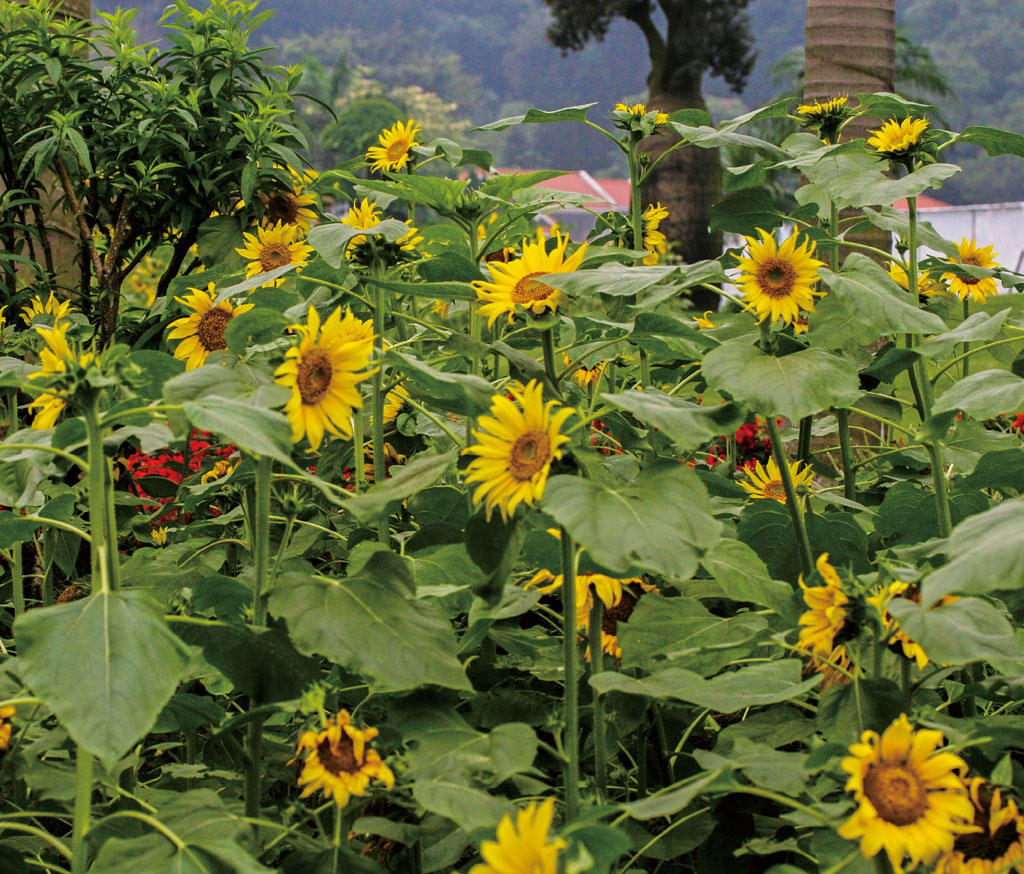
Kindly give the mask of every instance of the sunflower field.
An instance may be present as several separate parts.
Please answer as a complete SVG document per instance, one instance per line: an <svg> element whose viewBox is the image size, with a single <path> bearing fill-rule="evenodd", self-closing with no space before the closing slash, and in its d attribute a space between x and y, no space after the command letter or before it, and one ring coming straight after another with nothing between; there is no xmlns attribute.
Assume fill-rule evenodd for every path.
<svg viewBox="0 0 1024 874"><path fill-rule="evenodd" d="M249 42L262 20L252 3L218 0L201 10L178 0L164 14L162 46L139 44L128 12L75 23L38 0L0 10L0 400L0 874L430 874L860 874L1024 872L1024 443L1024 280L983 240L946 241L918 214L917 199L959 171L945 159L954 143L1024 158L1024 137L992 128L944 131L927 120L933 108L885 93L769 107L717 125L702 111L658 112L641 104L531 111L482 128L564 124L567 135L609 137L624 153L632 187L629 213L600 213L589 236L537 220L585 199L539 185L559 172L494 173L489 153L435 137L413 119L381 132L378 145L335 168L309 169L295 105L298 71L270 66ZM678 263L659 228L668 212L641 199L657 163L639 144L660 133L693 148L743 147L756 160L728 170L712 222L730 247L714 261ZM756 136L758 121L791 116L803 127L779 145ZM698 316L687 303L695 289L716 293L722 305ZM796 197L783 207L767 183L787 174ZM846 134L859 116L881 120L867 139ZM65 238L52 231L48 208L69 219Z"/></svg>

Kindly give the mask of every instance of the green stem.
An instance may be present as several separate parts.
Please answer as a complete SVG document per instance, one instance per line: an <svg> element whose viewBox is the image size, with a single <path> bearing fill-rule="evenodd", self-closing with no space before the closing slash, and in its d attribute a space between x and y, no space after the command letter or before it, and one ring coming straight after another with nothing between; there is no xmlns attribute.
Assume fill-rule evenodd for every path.
<svg viewBox="0 0 1024 874"><path fill-rule="evenodd" d="M104 454L97 395L89 400L83 411L87 437L89 463L88 486L88 500L91 543L92 588L94 593L111 591L116 586L111 574L112 552L116 553L116 540L112 544L108 539L110 527L107 520L108 503L105 494L107 488L106 475L106 463Z"/></svg>
<svg viewBox="0 0 1024 874"><path fill-rule="evenodd" d="M642 250L643 246L642 192L637 155L637 142L631 139L627 154L630 178L630 190L631 224L633 235L633 250Z"/></svg>
<svg viewBox="0 0 1024 874"><path fill-rule="evenodd" d="M342 808L335 805L335 816L332 847L333 847L332 860L332 874L341 874L340 862L341 852L342 825L343 819Z"/></svg>
<svg viewBox="0 0 1024 874"><path fill-rule="evenodd" d="M75 796L73 818L72 857L71 868L72 874L85 874L88 866L87 850L85 840L90 827L91 805L93 778L93 757L79 744L76 750Z"/></svg>
<svg viewBox="0 0 1024 874"><path fill-rule="evenodd" d="M640 369L640 383L641 387L646 388L651 384L650 371L650 366L647 351L641 347L639 351Z"/></svg>
<svg viewBox="0 0 1024 874"><path fill-rule="evenodd" d="M970 367L970 345L969 341L965 341L963 345L963 367L962 374L963 378L968 378ZM963 320L965 321L969 318L970 298L963 299Z"/></svg>
<svg viewBox="0 0 1024 874"><path fill-rule="evenodd" d="M14 606L16 618L22 615L26 610L24 587L23 564L23 543L17 542L12 545L11 552L12 558L11 562Z"/></svg>
<svg viewBox="0 0 1024 874"><path fill-rule="evenodd" d="M246 748L247 758L245 777L245 815L256 819L260 818L262 751L262 735L263 717L257 717L252 719L247 728ZM253 825L253 832L258 847L261 841L259 826Z"/></svg>
<svg viewBox="0 0 1024 874"><path fill-rule="evenodd" d="M385 480L384 419L384 409L383 372L382 365L378 363L372 378L372 408L371 419L374 477L375 484L382 484ZM375 340L380 355L383 355L384 333L384 290L374 285L373 294L373 321ZM383 516L378 522L378 541L386 545L390 543L388 518Z"/></svg>
<svg viewBox="0 0 1024 874"><path fill-rule="evenodd" d="M560 530L561 536L561 568L563 580L562 589L564 690L563 711L564 731L563 744L565 757L564 774L564 785L566 820L573 823L579 813L579 699L576 632L577 625L576 564L575 545L568 531L563 526Z"/></svg>
<svg viewBox="0 0 1024 874"><path fill-rule="evenodd" d="M473 340L480 341L482 334L482 318L479 312L479 301L469 301L470 321L470 334ZM477 221L470 222L467 232L471 260L475 266L480 256ZM481 375L482 360L473 356L470 360L471 374L477 376Z"/></svg>
<svg viewBox="0 0 1024 874"><path fill-rule="evenodd" d="M787 506L793 522L798 552L803 575L808 577L813 566L811 549L805 524L802 507L797 498L789 465L785 453L780 434L774 416L770 415L765 418L773 452L785 493Z"/></svg>
<svg viewBox="0 0 1024 874"><path fill-rule="evenodd" d="M856 501L856 468L852 452L848 409L837 409L836 411L843 471L843 477L844 497L852 501Z"/></svg>
<svg viewBox="0 0 1024 874"><path fill-rule="evenodd" d="M554 350L554 341L552 329L546 329L541 332L542 349L545 371L554 388L557 389L559 382L559 378L555 367Z"/></svg>
<svg viewBox="0 0 1024 874"><path fill-rule="evenodd" d="M257 461L257 468L255 476L255 496L252 526L254 543L252 552L255 569L255 584L253 600L253 624L258 627L263 627L266 623L266 601L269 589L270 551L269 537L272 461L269 457L260 456Z"/></svg>
<svg viewBox="0 0 1024 874"><path fill-rule="evenodd" d="M365 472L364 468L365 460L365 445L363 412L360 408L354 411L353 426L353 461L354 493L358 495L364 491Z"/></svg>
<svg viewBox="0 0 1024 874"><path fill-rule="evenodd" d="M801 418L799 424L797 454L797 459L802 462L807 463L810 459L810 453L812 432L813 416L806 416Z"/></svg>
<svg viewBox="0 0 1024 874"><path fill-rule="evenodd" d="M43 548L45 560L44 567L44 573L41 590L43 606L51 606L54 602L54 577L55 557L57 544L54 529L46 529L43 533Z"/></svg>
<svg viewBox="0 0 1024 874"><path fill-rule="evenodd" d="M598 803L602 803L606 800L608 781L608 761L603 700L597 689L593 687L592 695L593 735L595 762L596 788ZM604 657L602 641L603 609L603 602L595 591L588 619L588 637L590 656L590 677L604 671Z"/></svg>
<svg viewBox="0 0 1024 874"><path fill-rule="evenodd" d="M937 442L932 442L927 445L931 461L933 485L936 493L936 499L938 526L939 537L946 538L950 536L952 524L947 484L941 447Z"/></svg>

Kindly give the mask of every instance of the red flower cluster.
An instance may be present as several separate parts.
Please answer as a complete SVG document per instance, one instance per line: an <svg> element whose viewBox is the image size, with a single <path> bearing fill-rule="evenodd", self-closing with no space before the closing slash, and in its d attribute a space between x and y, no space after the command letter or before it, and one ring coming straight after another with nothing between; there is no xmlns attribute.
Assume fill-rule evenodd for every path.
<svg viewBox="0 0 1024 874"><path fill-rule="evenodd" d="M736 430L734 436L736 444L738 467L754 469L758 462L766 463L771 454L771 443L763 420L755 416L754 421L745 423ZM717 437L707 447L706 465L713 468L727 459L726 437Z"/></svg>
<svg viewBox="0 0 1024 874"><path fill-rule="evenodd" d="M611 435L609 430L600 419L595 419L591 424L591 432L590 445L596 448L599 454L603 455L616 454L622 454L622 450L619 444Z"/></svg>
<svg viewBox="0 0 1024 874"><path fill-rule="evenodd" d="M984 420L983 424L986 429L991 430L1014 433L1024 437L1024 413L1012 414L1001 413L995 417Z"/></svg>

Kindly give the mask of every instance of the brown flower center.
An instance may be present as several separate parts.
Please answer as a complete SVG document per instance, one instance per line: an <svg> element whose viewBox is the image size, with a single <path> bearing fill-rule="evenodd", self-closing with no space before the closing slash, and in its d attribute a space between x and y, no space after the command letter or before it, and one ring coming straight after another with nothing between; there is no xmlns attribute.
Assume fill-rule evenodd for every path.
<svg viewBox="0 0 1024 874"><path fill-rule="evenodd" d="M786 298L791 295L797 278L796 270L790 262L778 257L772 257L761 264L756 275L757 283L763 293L774 299Z"/></svg>
<svg viewBox="0 0 1024 874"><path fill-rule="evenodd" d="M987 812L977 811L975 824L982 827L982 832L966 834L957 837L954 844L954 852L960 852L967 860L976 859L994 861L1002 859L1019 839L1020 835L1016 821L1011 820L1000 827L994 833L989 834Z"/></svg>
<svg viewBox="0 0 1024 874"><path fill-rule="evenodd" d="M343 730L341 736L335 744L331 742L329 738L325 738L318 743L316 748L318 759L325 769L334 776L338 776L342 773L357 773L361 767L360 762L355 758L353 741Z"/></svg>
<svg viewBox="0 0 1024 874"><path fill-rule="evenodd" d="M321 350L314 348L301 355L298 363L297 384L302 403L306 405L314 405L320 402L326 394L330 387L334 371L333 365L328 355Z"/></svg>
<svg viewBox="0 0 1024 874"><path fill-rule="evenodd" d="M271 223L295 224L298 214L299 206L296 197L291 192L277 192L267 198L265 204L265 215Z"/></svg>
<svg viewBox="0 0 1024 874"><path fill-rule="evenodd" d="M225 333L227 327L233 317L233 313L215 306L202 315L196 329L196 336L200 343L207 352L221 350L226 348Z"/></svg>
<svg viewBox="0 0 1024 874"><path fill-rule="evenodd" d="M535 277L545 274L541 272L534 272L524 276L518 280L511 293L512 299L515 303L525 304L546 299L555 293L554 289L543 283L536 281Z"/></svg>
<svg viewBox="0 0 1024 874"><path fill-rule="evenodd" d="M509 469L514 479L521 481L529 480L549 462L552 456L550 438L545 432L531 431L520 436L513 445L510 455Z"/></svg>
<svg viewBox="0 0 1024 874"><path fill-rule="evenodd" d="M918 775L903 764L892 764L883 762L871 766L864 778L864 794L874 807L881 818L897 826L905 826L917 822L924 814L927 808L927 793Z"/></svg>
<svg viewBox="0 0 1024 874"><path fill-rule="evenodd" d="M263 272L269 272L278 268L292 263L292 252L285 243L265 243L262 249L259 260Z"/></svg>
<svg viewBox="0 0 1024 874"><path fill-rule="evenodd" d="M387 160L391 162L395 162L401 159L406 153L410 146L409 141L402 139L397 139L388 146L386 153Z"/></svg>
<svg viewBox="0 0 1024 874"><path fill-rule="evenodd" d="M973 266L982 266L978 257L974 255L962 258L961 263ZM967 285L977 285L982 279L975 277L960 277L962 282Z"/></svg>
<svg viewBox="0 0 1024 874"><path fill-rule="evenodd" d="M784 486L781 480L769 480L763 487L763 491L766 497L785 502L786 498Z"/></svg>
<svg viewBox="0 0 1024 874"><path fill-rule="evenodd" d="M636 585L623 589L622 596L618 604L610 607L606 606L602 615L602 630L609 635L617 635L619 622L627 622L632 614L640 598L644 593L643 589Z"/></svg>

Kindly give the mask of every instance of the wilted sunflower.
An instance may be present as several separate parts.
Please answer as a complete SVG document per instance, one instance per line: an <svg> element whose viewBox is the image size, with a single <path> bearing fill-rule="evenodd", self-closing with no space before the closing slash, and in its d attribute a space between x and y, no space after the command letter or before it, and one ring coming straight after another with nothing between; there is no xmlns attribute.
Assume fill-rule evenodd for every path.
<svg viewBox="0 0 1024 874"><path fill-rule="evenodd" d="M874 148L878 154L891 160L904 160L920 143L922 135L930 123L925 119L912 119L908 118L901 121L889 120L878 130L868 131L874 135L867 140L867 145Z"/></svg>
<svg viewBox="0 0 1024 874"><path fill-rule="evenodd" d="M435 299L430 306L430 313L438 316L443 319L448 317L451 307L451 302L439 299Z"/></svg>
<svg viewBox="0 0 1024 874"><path fill-rule="evenodd" d="M798 646L809 653L811 662L815 669L824 675L824 689L847 681L846 674L850 673L852 664L843 642L856 636L857 624L849 617L850 601L843 589L841 580L835 569L828 561L828 553L823 553L816 562L817 570L826 583L822 586L806 587L801 576L799 581L808 610L803 613L799 621L801 628L798 640Z"/></svg>
<svg viewBox="0 0 1024 874"><path fill-rule="evenodd" d="M760 241L747 236L748 257L738 257L741 272L737 283L761 322L770 317L772 321L780 319L787 325L796 321L802 311L814 312L815 285L818 279L818 269L825 264L814 258L815 246L809 240L798 246L799 231L795 232L778 246L770 233L759 229Z"/></svg>
<svg viewBox="0 0 1024 874"><path fill-rule="evenodd" d="M853 792L858 805L856 811L837 831L848 840L860 840L861 853L870 858L884 848L896 873L902 874L904 857L910 856L910 867L935 861L937 857L952 850L956 837L972 831L973 806L961 778L968 768L960 757L948 752L935 752L944 740L941 732L923 729L915 732L904 714L900 715L880 736L875 731L864 731L859 742L850 747L850 756L843 760L842 767L850 776L844 788Z"/></svg>
<svg viewBox="0 0 1024 874"><path fill-rule="evenodd" d="M0 707L0 753L4 753L9 750L13 731L12 725L10 721L16 714L16 708L12 706Z"/></svg>
<svg viewBox="0 0 1024 874"><path fill-rule="evenodd" d="M321 732L306 731L299 739L297 756L305 751L304 766L298 778L298 785L304 788L300 796L304 798L321 790L326 799L332 799L339 809L345 807L352 796L364 796L372 778L379 780L390 790L394 784L394 775L378 753L368 745L379 733L375 728L358 729L353 726L348 711L342 710L336 717L328 718Z"/></svg>
<svg viewBox="0 0 1024 874"><path fill-rule="evenodd" d="M234 470L237 466L238 462L233 463L225 459L219 459L214 464L212 469L204 473L201 477L201 484L205 485L228 477Z"/></svg>
<svg viewBox="0 0 1024 874"><path fill-rule="evenodd" d="M950 291L963 300L970 298L978 302L983 302L989 297L998 293L998 286L994 277L977 278L960 276L954 273L944 273L941 278L950 283ZM980 249L975 240L963 237L961 243L957 245L959 256L959 263L989 269L1001 266L997 263L998 253L993 252L993 244Z"/></svg>
<svg viewBox="0 0 1024 874"><path fill-rule="evenodd" d="M915 660L919 669L923 669L929 663L929 658L920 645L907 635L888 611L888 606L893 599L900 598L920 604L920 590L917 585L896 581L880 588L874 595L868 597L867 601L877 608L886 631L892 633L887 642L893 647L899 646L906 658ZM958 596L944 596L933 606L938 607L960 600Z"/></svg>
<svg viewBox="0 0 1024 874"><path fill-rule="evenodd" d="M366 154L366 159L371 162L370 170L374 172L386 170L393 172L402 170L407 166L410 160L412 148L420 144L415 140L420 131L420 125L410 119L407 123L398 122L390 128L383 131L378 138L379 145L370 147Z"/></svg>
<svg viewBox="0 0 1024 874"><path fill-rule="evenodd" d="M68 322L59 322L53 327L38 325L34 328L43 338L46 345L40 351L40 369L28 375L28 379L53 377L57 374L67 372L69 365L76 363L84 368L92 361L93 353L84 353L78 358L70 347L66 336L69 326ZM29 404L29 409L37 408L38 411L31 425L32 429L47 429L53 427L57 419L66 406L66 399L59 391L50 390L44 392Z"/></svg>
<svg viewBox="0 0 1024 874"><path fill-rule="evenodd" d="M803 104L798 106L796 111L804 128L816 128L822 140L827 144L834 144L838 139L839 131L843 123L854 115L848 104L848 97L840 96L823 101L816 101L811 104Z"/></svg>
<svg viewBox="0 0 1024 874"><path fill-rule="evenodd" d="M695 322L698 329L714 328L715 326L709 317L713 313L712 309L704 312L703 316L694 316L692 317Z"/></svg>
<svg viewBox="0 0 1024 874"><path fill-rule="evenodd" d="M191 310L191 314L171 322L168 340L180 340L173 353L175 358L185 361L186 371L202 367L211 352L226 349L225 331L234 317L253 309L254 304L242 304L234 308L228 299L215 304L216 292L214 283L210 283L205 291L193 287L188 290L192 293L184 298L174 298L181 304Z"/></svg>
<svg viewBox="0 0 1024 874"><path fill-rule="evenodd" d="M1007 874L1024 872L1024 821L1013 799L1002 800L1000 789L993 787L980 777L967 780L968 793L973 806L975 831L956 836L952 851L940 859L933 874Z"/></svg>
<svg viewBox="0 0 1024 874"><path fill-rule="evenodd" d="M944 285L928 272L918 272L917 283L918 294L930 297L945 294L946 290ZM909 291L909 280L906 270L899 264L895 262L890 262L888 272L891 279L905 291Z"/></svg>
<svg viewBox="0 0 1024 874"><path fill-rule="evenodd" d="M291 396L283 409L292 426L292 442L297 442L306 436L314 450L318 449L326 432L346 438L352 437L352 410L362 408L363 399L356 386L370 375L367 369L372 351L372 341L348 338L342 332L341 308L337 308L322 325L316 308L309 307L306 325L296 324L291 328L300 338L298 344L288 350L285 361L275 372L276 382L291 388Z"/></svg>
<svg viewBox="0 0 1024 874"><path fill-rule="evenodd" d="M316 197L305 190L305 176L288 167L288 172L292 181L291 188L280 188L268 193L259 191L258 195L264 207L263 218L265 223L272 226L279 223L286 226L296 226L303 232L307 231L317 218L315 209Z"/></svg>
<svg viewBox="0 0 1024 874"><path fill-rule="evenodd" d="M503 818L497 828L496 841L482 841L480 852L484 862L473 867L468 874L556 874L558 867L558 853L567 846L560 838L549 842L549 832L553 819L554 799L550 798L540 803L535 802L518 811L515 825L509 815Z"/></svg>
<svg viewBox="0 0 1024 874"><path fill-rule="evenodd" d="M542 400L542 385L532 379L522 391L510 387L511 399L503 395L494 395L489 416L481 417L472 435L478 442L463 451L477 457L468 465L466 484L478 484L473 496L475 502L485 501L487 518L497 507L505 519L513 514L520 503L530 506L542 496L552 461L562 456L561 446L570 439L559 431L563 424L576 411L553 400L546 403Z"/></svg>
<svg viewBox="0 0 1024 874"><path fill-rule="evenodd" d="M44 315L51 317L51 323L55 325L69 314L74 309L69 301L59 301L51 290L45 304L39 295L32 298L27 306L22 308L22 318L26 325L32 325L37 316Z"/></svg>
<svg viewBox="0 0 1024 874"><path fill-rule="evenodd" d="M491 277L491 282L477 281L473 283L480 300L485 302L479 309L480 313L488 318L489 327L500 315L507 314L511 324L518 305L538 316L549 311L555 311L566 298L562 292L537 280L536 277L548 274L574 272L578 269L586 253L587 245L583 244L567 259L566 250L570 240L556 231L553 235L556 245L548 252L545 241L524 242L522 258L507 262L489 262L487 266Z"/></svg>
<svg viewBox="0 0 1024 874"><path fill-rule="evenodd" d="M758 461L754 469L744 467L744 471L751 482L740 481L739 485L747 491L752 498L764 499L769 498L785 504L787 500L779 468L773 456L766 465ZM789 464L790 473L793 480L794 491L804 485L808 486L813 478L813 472L808 466L800 470L801 462L797 461Z"/></svg>
<svg viewBox="0 0 1024 874"><path fill-rule="evenodd" d="M245 275L249 278L293 264L304 266L313 252L312 247L297 239L300 233L300 226L279 223L267 228L258 226L256 235L245 233L244 238L246 245L235 250L248 261ZM265 284L272 287L280 286L285 280L285 276L272 280Z"/></svg>
<svg viewBox="0 0 1024 874"><path fill-rule="evenodd" d="M643 229L643 249L649 253L643 260L643 264L650 266L655 265L659 262L661 256L667 252L667 246L665 234L659 230L660 223L669 217L669 211L659 203L649 205L642 215Z"/></svg>

